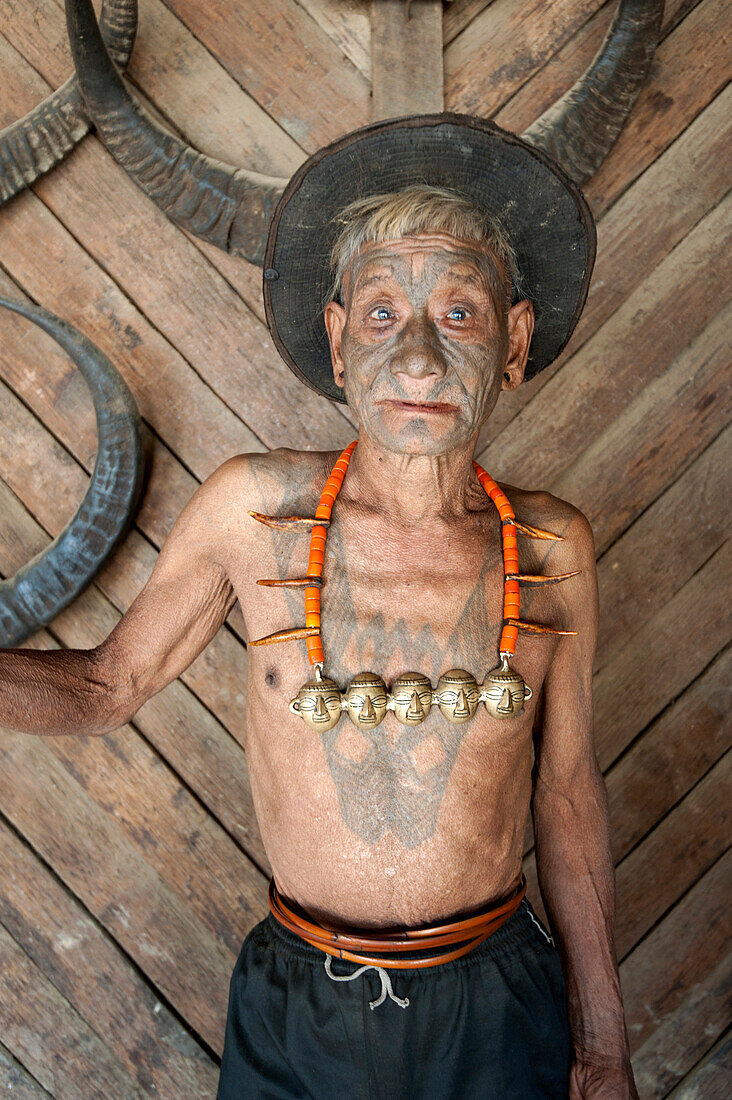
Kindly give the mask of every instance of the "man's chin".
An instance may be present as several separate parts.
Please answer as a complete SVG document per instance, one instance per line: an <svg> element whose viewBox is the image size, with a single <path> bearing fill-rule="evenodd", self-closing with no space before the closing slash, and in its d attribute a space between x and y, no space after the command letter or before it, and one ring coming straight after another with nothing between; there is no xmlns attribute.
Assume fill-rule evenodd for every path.
<svg viewBox="0 0 732 1100"><path fill-rule="evenodd" d="M475 433L471 431L471 425L466 424L457 411L448 416L440 417L430 415L409 417L405 422L399 423L390 415L380 415L376 412L361 421L359 428L360 434L369 436L372 441L384 449L396 454L434 456L446 453L466 444Z"/></svg>

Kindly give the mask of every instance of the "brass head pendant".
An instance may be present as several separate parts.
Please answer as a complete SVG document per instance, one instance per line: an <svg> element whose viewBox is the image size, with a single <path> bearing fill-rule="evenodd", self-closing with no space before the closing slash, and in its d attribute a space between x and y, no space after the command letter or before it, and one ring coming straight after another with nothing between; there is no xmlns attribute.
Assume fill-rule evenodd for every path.
<svg viewBox="0 0 732 1100"><path fill-rule="evenodd" d="M510 665L519 632L535 635L544 634L576 634L519 619L520 584L535 586L557 583L580 571L548 577L519 574L517 536L561 541L561 537L517 521L506 495L477 463L473 463L479 481L495 505L501 521L504 570L504 614L499 646L500 664L489 672L480 687L472 674L462 669L451 669L441 675L435 688L423 673L405 672L388 689L383 679L373 672L362 672L353 678L345 691L323 673L325 657L320 632L320 596L326 539L333 505L341 487L357 441L352 442L340 455L325 485L314 517L278 517L249 512L254 519L278 529L311 529L311 537L307 576L290 580L262 580L257 583L267 586L303 587L305 594L305 626L278 631L249 644L262 645L293 639L305 639L315 677L305 682L289 705L290 712L299 715L310 729L326 731L335 727L344 711L359 730L370 730L379 725L390 710L403 725L417 725L424 721L434 705L451 724L470 721L481 702L492 717L503 720L520 714L533 692Z"/></svg>

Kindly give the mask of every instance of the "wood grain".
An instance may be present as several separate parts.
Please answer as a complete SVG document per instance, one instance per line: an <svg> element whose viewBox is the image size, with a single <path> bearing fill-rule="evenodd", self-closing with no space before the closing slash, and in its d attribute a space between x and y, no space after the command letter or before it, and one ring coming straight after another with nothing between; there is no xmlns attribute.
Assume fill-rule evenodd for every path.
<svg viewBox="0 0 732 1100"><path fill-rule="evenodd" d="M727 820L730 680L726 482L730 462L728 320L724 307L729 284L728 149L730 110L728 29L722 0L667 0L662 38L648 79L619 141L586 190L598 221L598 257L587 307L565 354L533 382L502 396L477 449L494 477L563 494L587 512L595 530L602 612L595 678L597 750L606 776L618 879L621 974L640 1094L645 1097L715 1095L729 1019ZM37 739L0 731L0 939L0 1084L21 1096L214 1096L230 972L243 936L265 911L267 865L253 812L245 759L246 656L240 610L234 609L226 626L181 678L142 708L128 727L102 739ZM57 171L0 211L0 290L38 301L84 329L111 356L137 396L146 421L147 481L135 525L89 591L28 646L95 645L114 626L146 581L172 524L200 482L231 454L274 447L337 448L353 438L352 415L304 390L279 359L264 325L259 270L180 233L133 184L92 136ZM208 154L286 177L317 147L368 121L371 109L369 4L364 0L140 1L140 32L127 79L138 98L169 128ZM0 574L12 572L57 534L82 497L97 450L93 412L84 385L56 346L18 318L0 316ZM508 129L524 130L585 69L611 18L615 0L458 0L443 7L447 108L488 113ZM0 127L26 112L72 71L61 0L1 0L0 7ZM537 906L535 864L529 835L525 865Z"/></svg>
<svg viewBox="0 0 732 1100"><path fill-rule="evenodd" d="M403 0L370 0L371 26L372 117L374 121L414 114L440 113L444 108L442 34L442 0L420 0L412 6L407 6Z"/></svg>

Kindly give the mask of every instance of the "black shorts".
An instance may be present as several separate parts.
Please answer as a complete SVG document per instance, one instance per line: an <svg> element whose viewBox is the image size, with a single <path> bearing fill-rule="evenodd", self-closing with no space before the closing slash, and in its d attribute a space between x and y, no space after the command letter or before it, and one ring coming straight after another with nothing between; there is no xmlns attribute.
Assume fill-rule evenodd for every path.
<svg viewBox="0 0 732 1100"><path fill-rule="evenodd" d="M340 978L359 970L359 964L331 958L286 930L270 915L246 937L232 976L218 1100L498 1100L567 1100L571 1052L564 983L558 953L525 898L516 913L476 949L462 957L439 965L408 970L367 968L352 981L333 981L327 971Z"/></svg>

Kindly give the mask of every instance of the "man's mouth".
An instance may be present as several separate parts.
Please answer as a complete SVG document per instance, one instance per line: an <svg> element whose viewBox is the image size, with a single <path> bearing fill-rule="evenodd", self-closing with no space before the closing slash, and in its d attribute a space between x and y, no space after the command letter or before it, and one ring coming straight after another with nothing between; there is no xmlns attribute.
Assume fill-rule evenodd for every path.
<svg viewBox="0 0 732 1100"><path fill-rule="evenodd" d="M386 399L375 402L376 404L389 407L394 409L407 411L413 414L440 414L453 413L458 411L456 406L452 404L444 402L414 402L397 399Z"/></svg>

